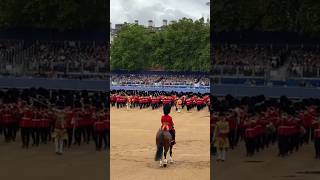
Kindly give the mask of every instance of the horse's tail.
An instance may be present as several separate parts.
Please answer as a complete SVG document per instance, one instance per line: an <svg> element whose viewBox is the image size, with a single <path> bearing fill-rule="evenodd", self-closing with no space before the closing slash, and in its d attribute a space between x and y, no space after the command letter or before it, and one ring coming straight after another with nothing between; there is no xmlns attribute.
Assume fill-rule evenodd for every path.
<svg viewBox="0 0 320 180"><path fill-rule="evenodd" d="M164 135L162 131L159 136L160 136L159 143L157 145L157 151L155 157L155 161L159 161L161 159L163 152L163 147Z"/></svg>

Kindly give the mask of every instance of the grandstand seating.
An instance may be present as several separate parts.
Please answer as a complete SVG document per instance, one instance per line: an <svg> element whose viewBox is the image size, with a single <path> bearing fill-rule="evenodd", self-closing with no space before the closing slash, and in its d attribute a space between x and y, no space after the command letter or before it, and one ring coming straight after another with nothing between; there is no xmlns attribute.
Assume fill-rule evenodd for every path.
<svg viewBox="0 0 320 180"><path fill-rule="evenodd" d="M215 63L211 72L216 83L225 84L240 84L259 85L286 86L319 87L320 69L320 50L319 45L294 44L290 45L286 44L225 44L219 44L214 46L214 57ZM276 72L278 71L282 73L276 73L276 76L282 76L275 79L272 78L272 72Z"/></svg>
<svg viewBox="0 0 320 180"><path fill-rule="evenodd" d="M104 42L90 41L34 41L26 43L24 41L10 40L0 40L0 71L1 75L27 76L32 77L43 77L86 78L86 77L100 79L108 70L108 57L106 45Z"/></svg>

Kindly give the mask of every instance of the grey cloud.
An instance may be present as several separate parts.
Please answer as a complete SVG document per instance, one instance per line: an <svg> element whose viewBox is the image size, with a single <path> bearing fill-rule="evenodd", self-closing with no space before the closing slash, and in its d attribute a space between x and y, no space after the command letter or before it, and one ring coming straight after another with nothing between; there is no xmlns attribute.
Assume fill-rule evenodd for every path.
<svg viewBox="0 0 320 180"><path fill-rule="evenodd" d="M205 4L207 0L150 0L111 0L111 21L114 23L121 23L125 21L129 22L133 22L135 20L139 20L140 24L147 24L147 21L151 19L155 21L156 25L160 25L162 23L162 19L175 20L185 17L195 19L199 18L203 16L209 16L209 8Z"/></svg>

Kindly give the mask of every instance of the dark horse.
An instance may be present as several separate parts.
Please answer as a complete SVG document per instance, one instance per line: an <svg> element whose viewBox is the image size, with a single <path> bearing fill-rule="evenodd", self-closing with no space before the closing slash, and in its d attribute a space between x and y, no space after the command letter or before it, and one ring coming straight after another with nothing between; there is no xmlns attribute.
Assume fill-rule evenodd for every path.
<svg viewBox="0 0 320 180"><path fill-rule="evenodd" d="M166 167L168 162L167 163L167 158L166 158L168 150L170 149L170 163L173 163L172 154L172 149L173 145L171 144L172 138L172 137L169 131L166 131L159 129L158 133L157 131L156 139L157 151L155 157L155 161L160 161L160 166L162 166ZM164 160L162 162L162 156L164 156Z"/></svg>

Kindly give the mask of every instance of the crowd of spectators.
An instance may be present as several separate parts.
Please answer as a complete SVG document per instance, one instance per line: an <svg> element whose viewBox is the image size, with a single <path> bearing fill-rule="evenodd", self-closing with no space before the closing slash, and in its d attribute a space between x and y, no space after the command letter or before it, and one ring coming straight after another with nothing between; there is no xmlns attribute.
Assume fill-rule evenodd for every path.
<svg viewBox="0 0 320 180"><path fill-rule="evenodd" d="M56 77L59 75L70 75L74 74L83 75L98 75L102 73L106 73L108 69L108 57L106 44L102 42L100 43L93 41L59 41L55 42L51 41L35 41L31 43L23 43L23 41L0 41L0 57L2 70L6 70L7 74L17 74L12 71L10 72L10 67L8 70L8 65L14 66L17 70L17 67L22 67L19 75L23 75L52 77Z"/></svg>
<svg viewBox="0 0 320 180"><path fill-rule="evenodd" d="M13 67L12 63L9 62L12 62L14 59L14 55L21 50L23 45L23 41L9 40L1 40L0 38L0 72L5 74L6 70L11 70Z"/></svg>
<svg viewBox="0 0 320 180"><path fill-rule="evenodd" d="M96 147L98 151L102 150L102 138L104 142L104 148L108 148L110 140L108 135L110 131L109 128L109 98L108 93L104 92L57 90L52 90L40 88L16 89L0 89L0 139L2 139L2 134L6 143L18 140L22 140L22 148L28 148L31 143L30 139L32 139L32 146L46 145L54 139L55 144L57 140L56 129L63 129L64 137L64 143L69 149L74 143L79 146L83 143L89 144L90 140L94 140ZM19 134L21 135L21 139L16 138ZM55 153L58 153L57 148Z"/></svg>
<svg viewBox="0 0 320 180"><path fill-rule="evenodd" d="M191 87L204 86L209 86L209 78L202 76L198 75L153 75L133 74L116 74L112 75L111 80L112 85L137 85L158 86L168 86L172 85L179 86L187 86Z"/></svg>
<svg viewBox="0 0 320 180"><path fill-rule="evenodd" d="M289 71L292 76L299 77L319 77L320 59L320 52L319 48L314 47L312 48L306 48L300 47L302 48L296 49L291 51L291 56L290 54L291 60L289 68Z"/></svg>
<svg viewBox="0 0 320 180"><path fill-rule="evenodd" d="M215 65L213 69L213 74L233 75L254 76L264 76L266 72L277 69L286 65L287 71L289 77L319 77L320 59L319 46L313 45L276 45L249 45L227 44L222 45L217 45L213 48Z"/></svg>

